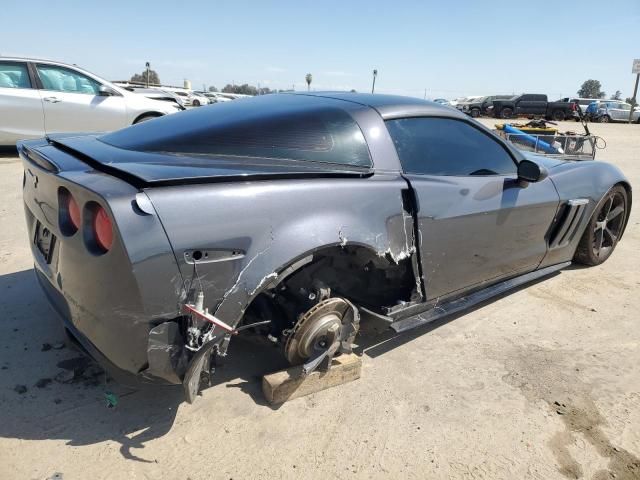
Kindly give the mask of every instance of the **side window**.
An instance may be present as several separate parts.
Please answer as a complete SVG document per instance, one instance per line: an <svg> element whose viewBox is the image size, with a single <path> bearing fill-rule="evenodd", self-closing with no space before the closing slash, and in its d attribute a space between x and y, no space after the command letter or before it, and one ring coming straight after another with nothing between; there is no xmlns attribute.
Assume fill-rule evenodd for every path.
<svg viewBox="0 0 640 480"><path fill-rule="evenodd" d="M41 81L45 90L94 95L99 93L100 84L91 78L73 70L52 65L38 64L36 67Z"/></svg>
<svg viewBox="0 0 640 480"><path fill-rule="evenodd" d="M22 63L0 62L0 88L19 88L26 89L31 88L31 84L26 63Z"/></svg>
<svg viewBox="0 0 640 480"><path fill-rule="evenodd" d="M490 136L462 121L440 118L408 118L387 121L386 125L393 140L402 165L405 172L410 173L447 176L498 175L515 174L517 170L516 165L511 156L501 144Z"/></svg>

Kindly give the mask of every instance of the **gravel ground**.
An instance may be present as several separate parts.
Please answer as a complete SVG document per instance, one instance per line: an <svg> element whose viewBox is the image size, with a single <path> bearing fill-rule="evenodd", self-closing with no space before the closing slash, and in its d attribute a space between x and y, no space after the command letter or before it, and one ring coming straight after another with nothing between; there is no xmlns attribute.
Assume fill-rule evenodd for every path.
<svg viewBox="0 0 640 480"><path fill-rule="evenodd" d="M395 338L386 333L376 336L372 327L358 339L364 352L361 380L290 402L276 409L265 405L260 392L259 374L276 367L273 352L253 353L249 339L232 344L228 365L221 370L216 381L193 405L182 403L182 390L170 388L133 391L106 381L99 370L59 344L63 339L59 324L36 285L25 231L20 190L22 167L13 153L0 157L0 349L0 479L83 479L336 478L586 479L640 479L640 332L638 325L640 270L640 208L634 209L623 241L605 265L587 269L573 268L450 320ZM592 131L604 137L609 145L597 158L618 164L634 185L640 185L640 125L593 125ZM107 408L106 392L117 395L118 407ZM562 127L577 129L578 124L568 123Z"/></svg>

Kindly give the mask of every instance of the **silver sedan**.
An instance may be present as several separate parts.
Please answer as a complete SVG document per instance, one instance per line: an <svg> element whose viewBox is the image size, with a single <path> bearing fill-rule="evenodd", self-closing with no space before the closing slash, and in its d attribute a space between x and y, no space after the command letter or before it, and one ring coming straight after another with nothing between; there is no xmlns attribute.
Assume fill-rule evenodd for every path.
<svg viewBox="0 0 640 480"><path fill-rule="evenodd" d="M178 107L132 93L78 67L57 62L19 58L0 57L0 146L14 145L18 140L41 137L52 133L67 132L91 132L115 130L156 117L179 111Z"/></svg>

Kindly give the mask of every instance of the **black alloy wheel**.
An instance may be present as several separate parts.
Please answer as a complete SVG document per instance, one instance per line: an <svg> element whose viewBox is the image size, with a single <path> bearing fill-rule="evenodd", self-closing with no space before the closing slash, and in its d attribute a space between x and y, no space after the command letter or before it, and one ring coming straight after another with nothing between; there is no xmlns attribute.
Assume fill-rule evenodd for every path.
<svg viewBox="0 0 640 480"><path fill-rule="evenodd" d="M574 260L580 263L588 265L598 265L604 262L613 252L624 230L627 217L628 199L627 193L624 187L618 185L611 189L605 196L588 224L577 248Z"/></svg>

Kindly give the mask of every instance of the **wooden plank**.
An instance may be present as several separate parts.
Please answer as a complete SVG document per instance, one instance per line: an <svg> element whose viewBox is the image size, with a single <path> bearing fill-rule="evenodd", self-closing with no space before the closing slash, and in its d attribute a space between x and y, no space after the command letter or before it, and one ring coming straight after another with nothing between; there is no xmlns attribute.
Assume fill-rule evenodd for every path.
<svg viewBox="0 0 640 480"><path fill-rule="evenodd" d="M302 366L297 366L263 376L262 387L266 400L271 404L281 404L288 400L304 396L358 379L361 372L361 358L354 354L335 357L327 372L316 371L305 377L302 374Z"/></svg>

